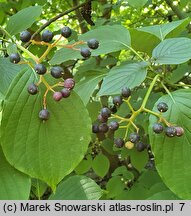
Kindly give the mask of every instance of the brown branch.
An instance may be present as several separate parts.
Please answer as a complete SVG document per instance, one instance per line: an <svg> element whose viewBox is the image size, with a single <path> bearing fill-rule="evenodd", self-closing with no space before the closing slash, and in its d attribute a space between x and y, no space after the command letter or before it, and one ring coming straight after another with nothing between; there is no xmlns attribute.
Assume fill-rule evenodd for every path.
<svg viewBox="0 0 191 216"><path fill-rule="evenodd" d="M76 9L75 13L76 11L76 15L78 19L80 27L82 33L84 33L88 31L88 29L85 22L84 21L84 20L81 14L79 9ZM78 0L73 0L73 5L74 7L78 5Z"/></svg>
<svg viewBox="0 0 191 216"><path fill-rule="evenodd" d="M88 3L86 2L83 3L78 5L74 7L59 14L52 18L44 24L32 35L31 39L35 39L33 38L37 35L44 29L52 23L56 21L58 19L65 15L69 14L69 13L78 9L82 7L86 4ZM29 46L31 43L32 42L29 42L25 44L25 48ZM92 0L88 0L90 1Z"/></svg>
<svg viewBox="0 0 191 216"><path fill-rule="evenodd" d="M167 4L171 7L172 11L176 14L179 19L183 19L187 17L186 16L183 12L182 14L182 11L178 8L179 7L174 5L172 0L165 0Z"/></svg>

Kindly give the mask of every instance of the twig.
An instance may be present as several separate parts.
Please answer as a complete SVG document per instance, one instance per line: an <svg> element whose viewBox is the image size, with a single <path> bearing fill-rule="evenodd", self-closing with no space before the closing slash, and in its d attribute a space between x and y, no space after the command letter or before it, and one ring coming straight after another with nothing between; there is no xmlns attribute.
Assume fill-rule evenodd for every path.
<svg viewBox="0 0 191 216"><path fill-rule="evenodd" d="M167 4L171 7L172 11L176 14L179 19L183 19L186 18L186 15L183 13L182 12L178 7L174 5L172 0L165 0Z"/></svg>
<svg viewBox="0 0 191 216"><path fill-rule="evenodd" d="M88 3L86 2L83 3L78 5L74 7L59 14L52 18L44 24L32 35L31 39L35 39L33 38L38 34L44 29L52 23L56 21L58 19L65 15L66 15L71 12L76 10L77 9L82 7L86 4ZM30 42L29 42L25 44L25 48L26 48L32 43ZM90 1L92 0L88 0Z"/></svg>

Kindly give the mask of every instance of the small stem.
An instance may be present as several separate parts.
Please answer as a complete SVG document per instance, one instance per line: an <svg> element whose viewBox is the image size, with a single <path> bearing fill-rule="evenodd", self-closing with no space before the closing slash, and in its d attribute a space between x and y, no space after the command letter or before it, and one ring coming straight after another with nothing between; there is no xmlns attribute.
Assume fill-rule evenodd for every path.
<svg viewBox="0 0 191 216"><path fill-rule="evenodd" d="M146 104L151 93L154 86L157 81L157 79L158 79L160 75L158 73L154 78L150 85L150 86L146 94L140 109L141 109L141 110L145 108Z"/></svg>
<svg viewBox="0 0 191 216"><path fill-rule="evenodd" d="M39 62L43 62L42 61L48 54L51 50L52 48L53 47L49 44L48 48L46 50L43 54L39 59Z"/></svg>
<svg viewBox="0 0 191 216"><path fill-rule="evenodd" d="M52 48L56 46L59 41L61 40L62 36L61 34L60 36L52 45L51 43Z"/></svg>
<svg viewBox="0 0 191 216"><path fill-rule="evenodd" d="M39 63L39 58L34 55L28 50L26 49L22 46L18 44L16 44L18 48L24 52L29 56L37 63Z"/></svg>
<svg viewBox="0 0 191 216"><path fill-rule="evenodd" d="M126 101L125 99L122 101L125 101L129 107L132 113L136 112L135 111L130 103L130 98L132 97L129 97Z"/></svg>
<svg viewBox="0 0 191 216"><path fill-rule="evenodd" d="M43 106L45 110L46 108L46 98L49 91L49 89L47 88L45 93L43 97Z"/></svg>
<svg viewBox="0 0 191 216"><path fill-rule="evenodd" d="M125 121L129 121L129 119L124 118L118 115L113 114L111 115L114 119L115 118Z"/></svg>
<svg viewBox="0 0 191 216"><path fill-rule="evenodd" d="M176 103L172 95L168 89L164 84L162 81L161 84L167 93L171 98L174 103Z"/></svg>

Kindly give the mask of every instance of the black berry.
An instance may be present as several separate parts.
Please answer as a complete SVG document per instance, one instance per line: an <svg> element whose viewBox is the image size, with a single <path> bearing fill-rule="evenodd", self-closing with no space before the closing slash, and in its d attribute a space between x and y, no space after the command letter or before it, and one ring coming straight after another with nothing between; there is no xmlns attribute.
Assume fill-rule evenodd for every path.
<svg viewBox="0 0 191 216"><path fill-rule="evenodd" d="M104 123L107 122L108 118L104 118L100 113L97 118L100 122Z"/></svg>
<svg viewBox="0 0 191 216"><path fill-rule="evenodd" d="M53 99L56 101L60 101L62 98L63 97L61 92L54 92L53 95Z"/></svg>
<svg viewBox="0 0 191 216"><path fill-rule="evenodd" d="M132 141L130 142L135 143L139 141L140 139L140 137L138 133L131 133L129 136L129 141Z"/></svg>
<svg viewBox="0 0 191 216"><path fill-rule="evenodd" d="M124 140L121 138L115 138L114 141L115 146L118 148L122 148L124 145Z"/></svg>
<svg viewBox="0 0 191 216"><path fill-rule="evenodd" d="M64 87L69 89L73 89L75 85L75 83L74 79L70 78L69 78L65 80L64 83Z"/></svg>
<svg viewBox="0 0 191 216"><path fill-rule="evenodd" d="M113 104L117 106L120 106L123 102L122 97L120 96L115 96L113 99Z"/></svg>
<svg viewBox="0 0 191 216"><path fill-rule="evenodd" d="M160 102L159 104L158 102L157 109L161 112L166 112L168 109L168 105L164 102Z"/></svg>
<svg viewBox="0 0 191 216"><path fill-rule="evenodd" d="M111 121L108 126L110 127L108 128L112 131L116 131L119 127L119 123L115 121Z"/></svg>
<svg viewBox="0 0 191 216"><path fill-rule="evenodd" d="M50 30L44 30L42 34L42 38L41 36L42 40L42 41L46 42L50 42L53 38L54 35L53 34Z"/></svg>
<svg viewBox="0 0 191 216"><path fill-rule="evenodd" d="M46 65L40 64L36 64L34 68L37 73L41 75L45 74L47 70L45 66Z"/></svg>
<svg viewBox="0 0 191 216"><path fill-rule="evenodd" d="M101 123L99 126L99 131L105 133L109 130L107 129L109 129L107 124L105 123Z"/></svg>
<svg viewBox="0 0 191 216"><path fill-rule="evenodd" d="M89 48L93 49L97 49L99 46L99 41L98 41L95 39L91 39L87 41L87 44Z"/></svg>
<svg viewBox="0 0 191 216"><path fill-rule="evenodd" d="M167 127L165 130L165 132L168 137L172 137L176 136L177 132L176 128L172 126L171 127Z"/></svg>
<svg viewBox="0 0 191 216"><path fill-rule="evenodd" d="M20 39L22 42L26 42L30 41L31 37L31 33L28 31L26 30L20 33Z"/></svg>
<svg viewBox="0 0 191 216"><path fill-rule="evenodd" d="M29 85L27 89L29 94L33 95L37 94L38 90L38 87L33 83Z"/></svg>
<svg viewBox="0 0 191 216"><path fill-rule="evenodd" d="M128 98L131 94L131 90L129 88L125 87L123 88L122 88L121 92L121 96L125 98Z"/></svg>
<svg viewBox="0 0 191 216"><path fill-rule="evenodd" d="M21 59L19 54L17 53L12 53L12 55L11 53L9 57L10 61L11 62L15 64L18 64L16 63L20 62Z"/></svg>
<svg viewBox="0 0 191 216"><path fill-rule="evenodd" d="M60 92L62 93L62 97L65 98L69 97L71 92L68 88L63 88Z"/></svg>
<svg viewBox="0 0 191 216"><path fill-rule="evenodd" d="M43 120L48 120L50 116L50 114L48 110L46 109L42 109L39 113L39 118Z"/></svg>
<svg viewBox="0 0 191 216"><path fill-rule="evenodd" d="M162 132L163 130L163 125L159 123L155 123L152 128L154 132L158 134Z"/></svg>
<svg viewBox="0 0 191 216"><path fill-rule="evenodd" d="M80 50L80 54L85 58L89 58L91 56L91 52L89 48L81 48Z"/></svg>
<svg viewBox="0 0 191 216"><path fill-rule="evenodd" d="M66 26L62 28L61 31L61 35L66 38L70 37L72 33L72 30L68 27Z"/></svg>
<svg viewBox="0 0 191 216"><path fill-rule="evenodd" d="M99 125L97 124L93 124L92 127L92 132L95 133L99 133Z"/></svg>
<svg viewBox="0 0 191 216"><path fill-rule="evenodd" d="M110 106L110 109L113 114L117 112L117 108L114 104L111 108Z"/></svg>
<svg viewBox="0 0 191 216"><path fill-rule="evenodd" d="M177 127L179 126L175 127L176 131L176 136L180 137L181 136L184 134L184 129L181 127Z"/></svg>
<svg viewBox="0 0 191 216"><path fill-rule="evenodd" d="M103 108L102 108L100 113L103 118L109 118L111 116L111 112L109 108L105 107Z"/></svg>
<svg viewBox="0 0 191 216"><path fill-rule="evenodd" d="M61 78L62 77L62 73L64 72L62 67L58 66L54 66L53 68L52 66L50 73L51 71L51 75L55 78Z"/></svg>
<svg viewBox="0 0 191 216"><path fill-rule="evenodd" d="M135 146L137 150L137 151L142 152L140 151L144 151L145 147L146 147L144 143L139 141L139 142L136 143Z"/></svg>

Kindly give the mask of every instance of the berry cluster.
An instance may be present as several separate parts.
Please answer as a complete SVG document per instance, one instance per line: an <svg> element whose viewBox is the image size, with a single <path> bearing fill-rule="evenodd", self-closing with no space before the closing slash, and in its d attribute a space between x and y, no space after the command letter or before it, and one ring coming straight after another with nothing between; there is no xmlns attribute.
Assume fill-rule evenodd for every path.
<svg viewBox="0 0 191 216"><path fill-rule="evenodd" d="M51 68L49 73L46 65L42 63L42 57L45 57L44 53L38 60L37 60L35 65L33 65L33 68L38 75L40 75L40 79L38 83L32 83L29 85L27 89L29 94L34 95L35 95L39 92L38 87L41 82L45 82L47 83L44 83L47 88L47 89L44 95L43 108L39 113L39 118L43 120L48 120L50 115L49 111L46 107L46 95L50 89L53 93L53 98L55 101L59 101L63 98L67 98L70 96L71 92L75 85L75 82L73 78L68 78L64 80L59 82L53 86L49 86L49 84L45 81L42 81L46 79L44 77L42 80L42 75L50 73L53 78L58 79L63 79L64 71L62 67L58 66L54 66ZM29 31L26 30L20 33L20 40L25 43L30 41L34 44L46 45L51 49L56 46L58 42L61 39L59 39L53 43L49 43L53 40L54 34L49 30L44 30L42 33L41 38L42 42L35 41L31 39L32 35ZM90 57L91 55L91 49L93 50L98 48L99 46L99 42L95 39L91 39L86 42L81 41L77 42L72 45L63 45L63 47L74 49L74 46L77 45L83 44L87 44L88 47L83 47L79 49L75 48L75 50L79 50L81 54L85 59ZM59 37L69 38L72 34L72 30L68 27L66 26L61 29L61 36ZM12 53L9 57L10 61L15 64L19 63L21 60L20 54L16 53ZM56 87L61 87L63 88L59 91L54 91L53 88Z"/></svg>
<svg viewBox="0 0 191 216"><path fill-rule="evenodd" d="M119 127L119 122L115 121L110 121L112 122L107 123L108 120L111 116L113 112L114 114L117 110L117 106L118 107L122 104L124 99L128 99L129 98L131 94L131 90L129 88L125 87L121 89L121 95L113 97L113 106L109 109L108 107L104 107L102 108L98 117L99 124L96 123L92 125L92 132L95 133L108 133L106 132L111 131L115 132ZM121 148L125 145L129 149L134 147L134 144L137 150L138 151L143 151L146 147L146 145L142 142L140 141L140 137L138 133L130 133L128 140L127 139L126 143L124 139L119 137L115 138L114 137L114 141L115 147L120 148Z"/></svg>
<svg viewBox="0 0 191 216"><path fill-rule="evenodd" d="M183 135L184 133L184 129L182 127L178 126L170 126L170 125L165 128L164 127L162 123L158 122L154 124L152 128L155 133L158 134L162 133L164 131L166 135L166 136L171 137L177 136L179 137ZM168 110L168 106L165 102L161 102L157 104L157 107L158 111L162 113L167 111Z"/></svg>

